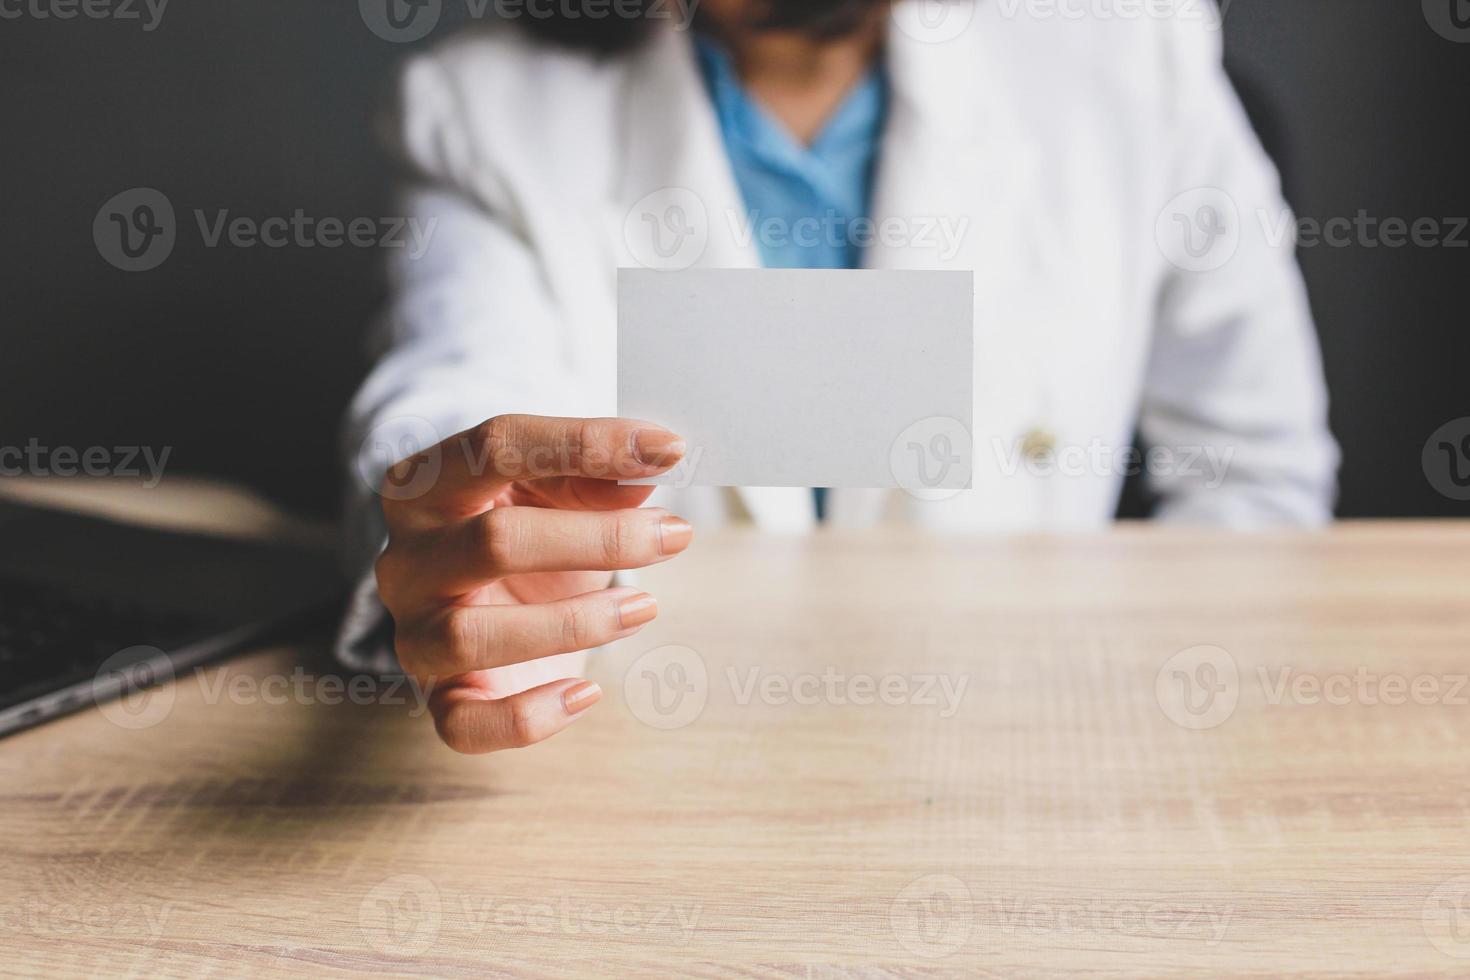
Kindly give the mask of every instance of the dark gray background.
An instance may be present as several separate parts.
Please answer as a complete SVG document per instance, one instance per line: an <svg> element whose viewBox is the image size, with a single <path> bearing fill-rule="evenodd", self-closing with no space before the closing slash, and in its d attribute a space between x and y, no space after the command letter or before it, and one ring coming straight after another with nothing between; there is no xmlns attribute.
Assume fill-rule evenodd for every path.
<svg viewBox="0 0 1470 980"><path fill-rule="evenodd" d="M189 233L162 267L139 275L117 271L97 254L90 228L100 205L121 190L145 185L164 191L186 221L194 207L264 218L302 208L315 217L389 216L389 167L377 149L371 125L395 63L410 49L374 37L347 0L172 0L155 32L123 20L0 20L0 164L5 192L0 244L5 274L0 302L0 445L171 445L170 473L192 472L243 480L297 510L331 515L340 493L336 432L343 407L364 369L360 338L382 298L374 249L206 249ZM1233 0L1225 18L1230 59L1268 144L1286 168L1290 198L1301 216L1449 217L1470 215L1466 176L1470 47L1432 31L1418 0ZM1333 426L1345 450L1340 513L1345 516L1463 514L1466 506L1433 491L1419 462L1425 440L1440 424L1470 414L1465 298L1470 282L1470 249L1316 248L1303 252L1334 399ZM426 44L452 29L465 0L445 0L446 16Z"/></svg>

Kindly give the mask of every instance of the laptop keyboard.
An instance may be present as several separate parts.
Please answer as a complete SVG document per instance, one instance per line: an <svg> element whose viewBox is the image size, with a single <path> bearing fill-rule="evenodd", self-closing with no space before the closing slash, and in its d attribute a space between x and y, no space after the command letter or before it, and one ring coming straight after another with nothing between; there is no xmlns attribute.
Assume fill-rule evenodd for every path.
<svg viewBox="0 0 1470 980"><path fill-rule="evenodd" d="M88 596L50 585L0 576L0 683L8 692L43 684L55 686L74 677L92 675L113 654L130 647L145 645L167 650L200 633L204 624L194 617L160 613L129 602L104 597Z"/></svg>

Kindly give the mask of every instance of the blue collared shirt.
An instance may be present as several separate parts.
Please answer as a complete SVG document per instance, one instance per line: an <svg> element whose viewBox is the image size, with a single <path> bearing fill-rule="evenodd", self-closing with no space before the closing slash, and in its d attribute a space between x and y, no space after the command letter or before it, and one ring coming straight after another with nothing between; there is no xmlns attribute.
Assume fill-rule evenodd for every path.
<svg viewBox="0 0 1470 980"><path fill-rule="evenodd" d="M852 89L809 146L804 146L743 89L728 53L707 37L696 38L699 64L721 128L723 140L764 266L771 268L856 268L862 263L862 242L869 239L862 224L867 222L874 171L886 113L887 93L882 71L875 67Z"/></svg>
<svg viewBox="0 0 1470 980"><path fill-rule="evenodd" d="M696 36L699 65L720 126L722 137L746 210L746 216L765 268L857 268L862 262L862 242L871 238L868 215L874 173L887 107L887 88L881 69L875 66L849 93L809 146L804 146L743 90L728 53L707 37ZM825 519L826 490L813 490L818 518Z"/></svg>

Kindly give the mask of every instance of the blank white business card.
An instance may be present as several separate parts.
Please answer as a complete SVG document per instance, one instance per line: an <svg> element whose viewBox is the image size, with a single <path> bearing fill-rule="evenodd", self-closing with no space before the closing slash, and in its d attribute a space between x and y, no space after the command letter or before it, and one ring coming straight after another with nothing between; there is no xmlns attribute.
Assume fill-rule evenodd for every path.
<svg viewBox="0 0 1470 980"><path fill-rule="evenodd" d="M684 461L670 473L639 483L721 486L797 486L847 488L967 489L971 486L973 397L973 275L956 271L700 269L679 272L621 268L618 279L618 415L657 422L684 436L689 446Z"/></svg>

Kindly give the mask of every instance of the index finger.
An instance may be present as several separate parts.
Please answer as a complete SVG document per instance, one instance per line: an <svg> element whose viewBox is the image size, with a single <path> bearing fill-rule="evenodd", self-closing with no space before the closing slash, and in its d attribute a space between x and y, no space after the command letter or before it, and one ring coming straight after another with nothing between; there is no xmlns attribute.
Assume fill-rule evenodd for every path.
<svg viewBox="0 0 1470 980"><path fill-rule="evenodd" d="M684 439L659 425L641 420L614 418L573 418L501 414L390 467L387 481L401 480L427 463L438 468L438 475L416 499L402 500L384 494L385 508L391 512L406 508L448 522L480 513L504 487L514 482L562 476L607 480L636 479L655 475L672 467L685 453Z"/></svg>

